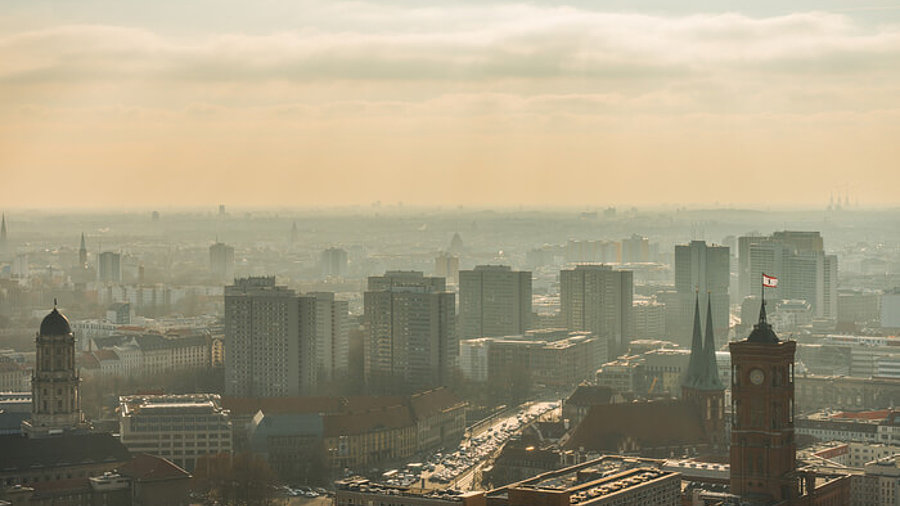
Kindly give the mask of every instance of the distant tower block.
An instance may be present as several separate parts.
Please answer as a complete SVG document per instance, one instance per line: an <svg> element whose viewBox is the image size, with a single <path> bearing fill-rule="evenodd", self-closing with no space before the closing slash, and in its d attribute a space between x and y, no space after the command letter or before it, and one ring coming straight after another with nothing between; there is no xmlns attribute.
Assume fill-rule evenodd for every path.
<svg viewBox="0 0 900 506"><path fill-rule="evenodd" d="M459 234L460 233L455 233L451 240L448 252L452 254L458 256L463 252L464 246L463 242Z"/></svg>
<svg viewBox="0 0 900 506"><path fill-rule="evenodd" d="M299 233L296 221L294 221L292 225L290 240L290 242L291 246L292 246L296 245L299 240Z"/></svg>
<svg viewBox="0 0 900 506"><path fill-rule="evenodd" d="M226 214L226 207L224 204L220 204L218 207L218 212L219 216L225 216Z"/></svg>
<svg viewBox="0 0 900 506"><path fill-rule="evenodd" d="M83 268L87 268L87 250L86 246L84 233L82 233L81 238L79 252L79 267Z"/></svg>
<svg viewBox="0 0 900 506"><path fill-rule="evenodd" d="M8 247L7 228L5 218L5 212L0 219L0 257L4 257L8 252Z"/></svg>

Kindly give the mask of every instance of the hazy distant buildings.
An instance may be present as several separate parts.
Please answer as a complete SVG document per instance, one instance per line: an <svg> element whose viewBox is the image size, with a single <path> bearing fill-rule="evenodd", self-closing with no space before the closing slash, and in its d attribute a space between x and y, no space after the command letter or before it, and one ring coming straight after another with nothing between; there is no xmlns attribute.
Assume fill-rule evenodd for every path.
<svg viewBox="0 0 900 506"><path fill-rule="evenodd" d="M84 269L88 267L88 254L85 239L84 233L82 233L81 236L79 251L79 260L78 267Z"/></svg>
<svg viewBox="0 0 900 506"><path fill-rule="evenodd" d="M463 252L464 248L464 244L459 233L457 231L452 238L448 250L448 252L453 255L458 256Z"/></svg>
<svg viewBox="0 0 900 506"><path fill-rule="evenodd" d="M633 336L634 339L660 339L666 336L666 306L654 300L643 300L639 301L634 301L632 310L634 319Z"/></svg>
<svg viewBox="0 0 900 506"><path fill-rule="evenodd" d="M669 314L675 318L675 334L671 336L679 343L687 345L690 341L695 298L697 293L708 294L712 306L714 331L719 340L718 345L727 340L729 327L730 301L729 297L730 267L729 247L708 244L704 241L695 240L686 245L675 245L675 286L678 297L677 305ZM700 310L700 319L705 322L707 304L702 304Z"/></svg>
<svg viewBox="0 0 900 506"><path fill-rule="evenodd" d="M321 264L322 275L326 277L342 277L346 275L348 263L348 259L347 252L340 248L331 247L323 251L321 255Z"/></svg>
<svg viewBox="0 0 900 506"><path fill-rule="evenodd" d="M637 234L633 234L632 236L621 241L621 263L635 263L648 262L650 257L649 239Z"/></svg>
<svg viewBox="0 0 900 506"><path fill-rule="evenodd" d="M778 277L778 287L769 289L765 295L773 299L797 299L809 302L816 317L837 318L837 289L838 261L836 255L825 255L823 247L823 240L819 232L781 231L767 237L740 237L739 242L740 251L739 268L741 296L759 295L762 273Z"/></svg>
<svg viewBox="0 0 900 506"><path fill-rule="evenodd" d="M365 355L364 364L366 382L370 390L377 391L415 390L446 384L456 365L459 351L458 338L455 327L455 293L446 291L444 278L428 277L417 271L388 271L385 275L368 278L368 289L364 295L364 319L366 327Z"/></svg>
<svg viewBox="0 0 900 506"><path fill-rule="evenodd" d="M583 262L616 263L620 262L621 258L621 244L613 241L599 240L569 240L565 247L565 260L570 263Z"/></svg>
<svg viewBox="0 0 900 506"><path fill-rule="evenodd" d="M562 320L567 329L571 331L588 331L599 337L607 338L612 357L626 351L629 342L633 335L633 275L631 271L615 270L605 265L578 265L573 269L560 271L560 297Z"/></svg>
<svg viewBox="0 0 900 506"><path fill-rule="evenodd" d="M313 393L317 384L317 359L316 298L299 296L294 291L282 286L276 286L274 276L236 279L235 284L225 288L225 336L227 347L225 358L225 395L247 397L267 397L305 395Z"/></svg>
<svg viewBox="0 0 900 506"><path fill-rule="evenodd" d="M310 292L305 295L315 298L316 310L316 343L317 363L319 378L324 381L331 381L346 377L349 369L349 305L348 301L336 300L333 292Z"/></svg>
<svg viewBox="0 0 900 506"><path fill-rule="evenodd" d="M497 265L480 265L471 270L459 272L459 284L460 304L459 311L460 339L506 336L521 334L530 328L532 308L532 273L528 271L512 271L510 267Z"/></svg>
<svg viewBox="0 0 900 506"><path fill-rule="evenodd" d="M443 277L450 281L455 282L459 280L459 257L445 252L440 252L435 258L435 269L434 267L435 276L439 277Z"/></svg>
<svg viewBox="0 0 900 506"><path fill-rule="evenodd" d="M296 221L293 221L290 236L290 246L294 246L298 243L299 239L299 232Z"/></svg>
<svg viewBox="0 0 900 506"><path fill-rule="evenodd" d="M900 328L900 289L896 289L882 295L881 300L881 305L880 316L882 328L892 329L896 329Z"/></svg>
<svg viewBox="0 0 900 506"><path fill-rule="evenodd" d="M127 325L131 323L132 315L131 305L126 302L117 302L112 304L107 308L106 315L106 320L112 323L123 325Z"/></svg>
<svg viewBox="0 0 900 506"><path fill-rule="evenodd" d="M0 259L5 259L9 251L8 244L7 230L5 216L5 212L0 218Z"/></svg>
<svg viewBox="0 0 900 506"><path fill-rule="evenodd" d="M120 282L122 278L121 273L121 255L118 253L106 251L99 254L98 280L102 282Z"/></svg>
<svg viewBox="0 0 900 506"><path fill-rule="evenodd" d="M233 280L234 276L234 248L221 242L217 242L209 247L210 271L217 282L229 282Z"/></svg>

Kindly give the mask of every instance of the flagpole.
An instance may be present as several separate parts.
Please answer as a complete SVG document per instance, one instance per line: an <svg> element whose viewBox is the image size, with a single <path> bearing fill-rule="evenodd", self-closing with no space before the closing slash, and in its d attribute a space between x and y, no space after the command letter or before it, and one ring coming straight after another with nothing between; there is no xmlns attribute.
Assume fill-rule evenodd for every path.
<svg viewBox="0 0 900 506"><path fill-rule="evenodd" d="M765 273L761 273L761 311L764 306L765 302L764 296L765 290Z"/></svg>

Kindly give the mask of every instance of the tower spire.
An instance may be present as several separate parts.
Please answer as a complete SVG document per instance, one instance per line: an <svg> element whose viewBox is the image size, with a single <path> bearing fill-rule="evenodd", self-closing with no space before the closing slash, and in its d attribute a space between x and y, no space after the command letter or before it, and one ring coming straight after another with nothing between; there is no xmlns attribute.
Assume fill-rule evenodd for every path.
<svg viewBox="0 0 900 506"><path fill-rule="evenodd" d="M79 263L82 268L87 268L87 251L84 233L82 231L81 235L81 239L79 251Z"/></svg>
<svg viewBox="0 0 900 506"><path fill-rule="evenodd" d="M695 389L698 383L704 375L703 346L699 308L699 290L695 297L695 302L693 328L693 333L690 358L687 372L683 382L683 386Z"/></svg>
<svg viewBox="0 0 900 506"><path fill-rule="evenodd" d="M714 329L712 313L711 294L708 293L708 302L706 324L706 331L704 347L705 376L703 379L703 386L709 389L724 389L724 386L719 378L718 371L718 367L715 354L716 350L714 335Z"/></svg>

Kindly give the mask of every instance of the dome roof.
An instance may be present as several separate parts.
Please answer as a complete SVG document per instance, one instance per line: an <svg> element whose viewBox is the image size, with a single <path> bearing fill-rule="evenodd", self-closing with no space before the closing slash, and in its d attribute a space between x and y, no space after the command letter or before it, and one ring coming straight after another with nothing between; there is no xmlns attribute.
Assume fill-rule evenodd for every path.
<svg viewBox="0 0 900 506"><path fill-rule="evenodd" d="M40 335L46 336L55 335L66 335L72 332L67 318L63 315L54 307L54 308L43 320L40 327Z"/></svg>

